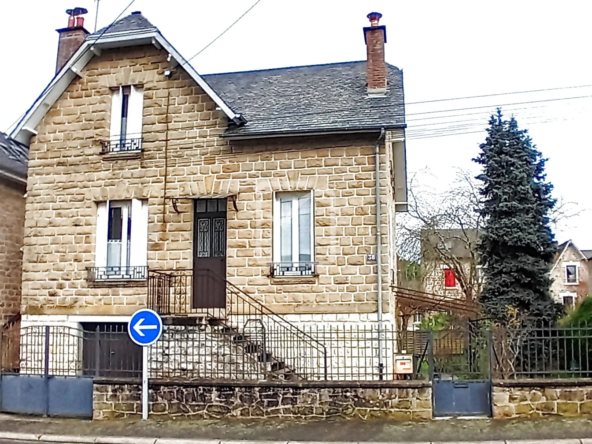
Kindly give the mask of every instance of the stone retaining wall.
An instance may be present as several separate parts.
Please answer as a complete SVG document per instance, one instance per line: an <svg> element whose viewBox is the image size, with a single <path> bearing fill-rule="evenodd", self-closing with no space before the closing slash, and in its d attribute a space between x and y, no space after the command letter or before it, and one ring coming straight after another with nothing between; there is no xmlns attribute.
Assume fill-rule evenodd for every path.
<svg viewBox="0 0 592 444"><path fill-rule="evenodd" d="M150 416L171 417L216 418L228 417L247 418L290 417L297 418L324 418L337 417L366 419L373 417L390 418L394 420L426 420L432 417L431 388L428 383L417 381L410 382L402 381L398 383L364 385L355 387L337 384L282 384L202 385L190 384L178 385L153 383L150 392ZM124 418L141 414L141 390L139 385L94 383L94 419Z"/></svg>
<svg viewBox="0 0 592 444"><path fill-rule="evenodd" d="M530 381L507 381L494 383L493 392L493 413L495 419L504 419L524 417L559 416L583 416L592 415L592 381L560 380Z"/></svg>

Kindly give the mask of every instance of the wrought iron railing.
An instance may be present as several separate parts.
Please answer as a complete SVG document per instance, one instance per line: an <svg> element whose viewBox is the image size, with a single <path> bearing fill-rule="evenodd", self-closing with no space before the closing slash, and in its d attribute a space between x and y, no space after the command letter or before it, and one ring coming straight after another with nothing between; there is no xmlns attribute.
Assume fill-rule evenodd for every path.
<svg viewBox="0 0 592 444"><path fill-rule="evenodd" d="M195 272L191 270L159 271L150 270L148 280L148 307L164 315L191 315L207 319L210 325L219 325L227 336L236 343L240 343L253 352L253 358L265 363L267 377L287 379L315 379L327 373L327 360L326 347L319 341L268 308L260 302L220 276L209 270L199 270ZM307 364L308 359L314 359L319 363L313 367Z"/></svg>
<svg viewBox="0 0 592 444"><path fill-rule="evenodd" d="M140 378L142 370L142 349L132 342L128 336L126 324L96 324L84 323L79 327L74 327L55 325L32 325L16 329L0 331L0 371L4 373L14 373L30 375L66 376L90 376L102 378Z"/></svg>
<svg viewBox="0 0 592 444"><path fill-rule="evenodd" d="M87 281L92 282L118 281L125 280L143 280L147 279L148 266L127 266L123 267L119 266L108 266L106 267L91 267L87 268L87 274L88 272Z"/></svg>
<svg viewBox="0 0 592 444"><path fill-rule="evenodd" d="M519 328L498 327L493 330L494 346L493 370L496 378L507 379L558 378L562 379L577 378L592 378L592 322L562 327L544 325Z"/></svg>
<svg viewBox="0 0 592 444"><path fill-rule="evenodd" d="M307 276L316 276L316 262L275 262L270 264L270 275L274 277L284 277Z"/></svg>
<svg viewBox="0 0 592 444"><path fill-rule="evenodd" d="M101 141L102 149L101 154L129 153L138 152L142 152L142 144L143 140L140 136L136 138L114 139Z"/></svg>

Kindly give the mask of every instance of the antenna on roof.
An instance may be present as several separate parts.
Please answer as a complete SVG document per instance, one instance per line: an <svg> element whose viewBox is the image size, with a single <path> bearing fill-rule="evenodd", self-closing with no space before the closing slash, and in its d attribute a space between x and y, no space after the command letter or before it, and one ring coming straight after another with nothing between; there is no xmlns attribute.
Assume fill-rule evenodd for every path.
<svg viewBox="0 0 592 444"><path fill-rule="evenodd" d="M96 9L95 21L94 32L98 31L97 30L98 19L99 11L100 0L95 0L97 4Z"/></svg>

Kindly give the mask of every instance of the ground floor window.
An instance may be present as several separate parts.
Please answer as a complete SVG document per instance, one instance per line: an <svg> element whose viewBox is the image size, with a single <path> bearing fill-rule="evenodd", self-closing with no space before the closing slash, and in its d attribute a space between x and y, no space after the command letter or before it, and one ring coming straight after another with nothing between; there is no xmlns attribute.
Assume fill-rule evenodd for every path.
<svg viewBox="0 0 592 444"><path fill-rule="evenodd" d="M274 211L274 263L272 267L272 276L307 276L314 275L314 239L313 206L312 191L302 192L276 193Z"/></svg>

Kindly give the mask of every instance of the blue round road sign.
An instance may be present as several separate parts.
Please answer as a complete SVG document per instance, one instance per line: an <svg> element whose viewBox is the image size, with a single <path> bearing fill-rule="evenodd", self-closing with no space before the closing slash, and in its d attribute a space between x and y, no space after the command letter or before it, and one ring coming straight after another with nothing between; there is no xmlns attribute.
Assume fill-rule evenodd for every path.
<svg viewBox="0 0 592 444"><path fill-rule="evenodd" d="M138 345L146 347L152 344L158 340L162 334L163 328L162 320L158 314L152 310L148 309L141 309L133 314L128 324L128 333L132 341Z"/></svg>

